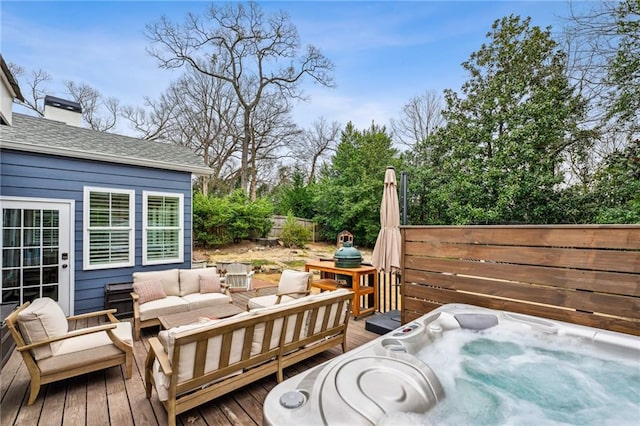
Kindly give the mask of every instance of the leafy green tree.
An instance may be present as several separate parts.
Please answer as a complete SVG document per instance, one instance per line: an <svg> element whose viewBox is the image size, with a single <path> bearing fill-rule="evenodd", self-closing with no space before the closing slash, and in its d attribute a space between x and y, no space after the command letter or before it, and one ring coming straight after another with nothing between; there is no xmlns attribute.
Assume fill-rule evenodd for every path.
<svg viewBox="0 0 640 426"><path fill-rule="evenodd" d="M635 140L624 151L613 153L603 161L602 166L596 174L594 191L593 192L599 203L595 219L596 223L640 223L640 140Z"/></svg>
<svg viewBox="0 0 640 426"><path fill-rule="evenodd" d="M461 66L469 73L469 78L462 87L462 95L450 90L445 91L446 107L443 114L447 123L429 142L435 146L430 150L441 157L439 167L443 178L434 180L437 187L432 186L428 197L434 199L438 207L446 210L440 214L443 223L543 223L557 221L559 215L555 187L562 182L563 176L558 171L563 159L563 153L575 140L579 130L576 124L582 115L584 106L579 96L575 95L565 75L565 55L552 38L549 30L530 25L530 19L521 19L513 15L495 21L487 35L488 41Z"/></svg>
<svg viewBox="0 0 640 426"><path fill-rule="evenodd" d="M305 175L301 170L296 169L293 174L291 183L280 185L275 192L274 197L274 204L276 207L276 213L283 215L291 212L294 216L304 218L313 218L315 211L314 206L312 185L305 184Z"/></svg>
<svg viewBox="0 0 640 426"><path fill-rule="evenodd" d="M611 113L619 116L620 120L634 123L635 132L640 131L640 0L625 0L620 2L612 17L617 25L617 35L619 39L618 49L610 67L609 74L611 83L617 89L615 101L612 105Z"/></svg>
<svg viewBox="0 0 640 426"><path fill-rule="evenodd" d="M354 236L356 245L374 246L380 227L379 210L382 196L385 168L390 165L398 166L397 150L393 148L391 138L386 132L386 128L373 123L369 129L359 132L350 121L343 131L336 152L328 169L324 171L315 189L316 193L314 199L317 212L315 219L320 225L322 238L333 241L340 231L349 230Z"/></svg>
<svg viewBox="0 0 640 426"><path fill-rule="evenodd" d="M450 194L445 189L448 182L448 176L442 171L444 155L442 151L443 143L439 143L438 135L431 134L422 141L417 142L411 151L402 154L404 169L408 174L407 203L409 224L434 225L451 223L448 214L448 210Z"/></svg>
<svg viewBox="0 0 640 426"><path fill-rule="evenodd" d="M592 188L595 171L599 169L599 163L612 153L623 150L640 136L640 51L640 2L636 0L581 2L579 7L569 7L568 23L564 30L563 39L569 56L567 73L588 104L585 122L580 125L589 135L584 146L573 147L567 158L572 180L578 180L584 188Z"/></svg>

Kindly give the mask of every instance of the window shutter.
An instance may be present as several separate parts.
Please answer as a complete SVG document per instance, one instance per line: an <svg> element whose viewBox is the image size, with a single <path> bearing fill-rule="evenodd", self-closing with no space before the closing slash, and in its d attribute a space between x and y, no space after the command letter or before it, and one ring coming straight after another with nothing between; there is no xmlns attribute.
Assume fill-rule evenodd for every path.
<svg viewBox="0 0 640 426"><path fill-rule="evenodd" d="M146 242L145 261L152 263L174 262L182 259L183 242L182 239L183 224L182 211L182 195L159 194L145 193L144 199L146 208L145 223L145 234Z"/></svg>
<svg viewBox="0 0 640 426"><path fill-rule="evenodd" d="M134 216L133 207L134 192L94 188L85 188L85 219L88 224L85 235L85 244L89 247L85 248L85 269L98 269L102 267L131 266L133 262L133 220Z"/></svg>

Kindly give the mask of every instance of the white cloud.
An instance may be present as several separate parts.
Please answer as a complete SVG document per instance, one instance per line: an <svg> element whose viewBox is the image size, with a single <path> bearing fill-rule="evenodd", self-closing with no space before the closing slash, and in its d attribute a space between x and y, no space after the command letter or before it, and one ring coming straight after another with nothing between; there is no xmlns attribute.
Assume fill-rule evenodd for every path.
<svg viewBox="0 0 640 426"><path fill-rule="evenodd" d="M312 123L323 116L328 122L338 121L343 127L347 122L351 121L357 129L363 130L369 128L373 122L379 125L388 125L389 119L397 115L403 101L399 102L393 99L373 99L362 96L351 96L335 92L330 89L310 93L311 101L307 103L300 103L294 107L294 117L299 126L306 128L310 127Z"/></svg>

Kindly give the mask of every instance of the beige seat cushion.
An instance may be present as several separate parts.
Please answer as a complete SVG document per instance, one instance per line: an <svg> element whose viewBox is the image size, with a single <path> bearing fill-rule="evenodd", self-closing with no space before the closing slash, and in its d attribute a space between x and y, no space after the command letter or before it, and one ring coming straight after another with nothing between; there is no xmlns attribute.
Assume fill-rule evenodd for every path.
<svg viewBox="0 0 640 426"><path fill-rule="evenodd" d="M248 309L251 310L269 307L275 305L277 300L277 295L267 295L263 296L260 296L249 299L247 303ZM296 299L290 296L281 296L280 304L287 303Z"/></svg>
<svg viewBox="0 0 640 426"><path fill-rule="evenodd" d="M168 270L144 272L133 272L133 283L148 281L161 281L163 286L164 291L167 296L180 296L179 275L179 269L170 269Z"/></svg>
<svg viewBox="0 0 640 426"><path fill-rule="evenodd" d="M232 302L232 299L228 296L224 294L220 293L194 293L183 296L182 299L188 303L189 310L193 310L227 304Z"/></svg>
<svg viewBox="0 0 640 426"><path fill-rule="evenodd" d="M68 322L60 306L53 299L46 297L36 299L26 308L18 314L18 324L22 335L26 343L32 343L64 335L68 333ZM61 342L55 342L32 350L32 354L36 360L44 359L52 356L62 344Z"/></svg>
<svg viewBox="0 0 640 426"><path fill-rule="evenodd" d="M54 352L54 356L68 354L85 351L94 348L113 345L113 344L106 331L100 331L102 332L93 333L75 337L64 340L58 349ZM124 321L118 323L114 333L117 337L126 343L133 345L131 323Z"/></svg>
<svg viewBox="0 0 640 426"><path fill-rule="evenodd" d="M189 303L178 296L168 296L163 299L159 299L139 305L140 313L140 320L145 321L150 319L154 319L162 315L166 315L181 312L189 311Z"/></svg>
<svg viewBox="0 0 640 426"><path fill-rule="evenodd" d="M210 277L218 275L216 267L211 268L197 269L183 269L179 270L179 282L180 290L179 295L182 296L200 292L200 276L205 277Z"/></svg>
<svg viewBox="0 0 640 426"><path fill-rule="evenodd" d="M107 345L94 348L90 348L82 351L67 353L53 356L38 362L38 366L42 374L51 374L60 371L67 371L72 368L85 366L91 363L97 363L103 360L107 360L122 355L122 351L114 345Z"/></svg>

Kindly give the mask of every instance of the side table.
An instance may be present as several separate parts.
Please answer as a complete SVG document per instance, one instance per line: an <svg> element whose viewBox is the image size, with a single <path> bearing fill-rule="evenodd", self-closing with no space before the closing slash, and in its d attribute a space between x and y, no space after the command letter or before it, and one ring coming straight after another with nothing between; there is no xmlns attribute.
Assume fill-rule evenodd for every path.
<svg viewBox="0 0 640 426"><path fill-rule="evenodd" d="M207 317L226 318L245 311L242 309L237 307L231 303L213 307L212 307L177 313L158 316L158 318L163 329L165 330L176 327L197 322L200 317Z"/></svg>
<svg viewBox="0 0 640 426"><path fill-rule="evenodd" d="M305 264L305 271L310 271L317 270L326 274L337 275L345 275L351 277L352 285L351 289L354 293L353 299L352 310L355 319L363 315L375 312L378 308L378 274L375 267L365 266L360 266L356 268L344 268L336 267L333 261L313 261Z"/></svg>

